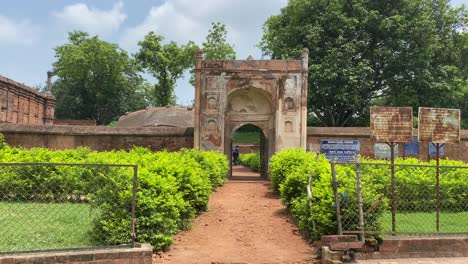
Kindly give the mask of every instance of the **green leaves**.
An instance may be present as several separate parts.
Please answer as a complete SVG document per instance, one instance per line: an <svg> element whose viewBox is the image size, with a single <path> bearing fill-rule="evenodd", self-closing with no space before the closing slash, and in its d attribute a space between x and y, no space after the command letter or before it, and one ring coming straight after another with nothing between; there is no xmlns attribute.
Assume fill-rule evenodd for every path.
<svg viewBox="0 0 468 264"><path fill-rule="evenodd" d="M154 76L158 81L154 86L153 90L151 93L151 103L155 106L162 106L175 105L176 101L175 93L174 92L176 81L183 76L184 71L188 70L194 63L195 57L195 53L197 48L195 44L191 41L185 45L179 46L173 41L162 45L163 37L152 32L150 32L145 36L144 40L139 42L140 50L135 56L136 59L140 66Z"/></svg>
<svg viewBox="0 0 468 264"><path fill-rule="evenodd" d="M276 59L299 58L303 47L309 48L309 94L308 103L309 109L325 126L345 126L366 125L369 106L377 104L399 106L411 106L415 109L420 106L463 108L465 104L461 95L467 86L466 62L461 59L466 50L466 9L454 9L444 0L408 0L402 1L346 0L290 0L279 15L272 16L264 23L264 34L260 46L264 54Z"/></svg>
<svg viewBox="0 0 468 264"><path fill-rule="evenodd" d="M77 31L69 34L69 42L55 48L55 59L54 66L58 79L54 85L52 91L56 98L56 117L67 119L95 119L98 124L107 124L118 119L123 114L128 111L132 111L143 108L147 105L145 96L143 79L138 75L136 65L126 52L121 49L116 45L100 40L97 36L91 37L86 33Z"/></svg>
<svg viewBox="0 0 468 264"><path fill-rule="evenodd" d="M183 150L179 152L152 152L145 148L137 147L129 151L97 152L84 148L74 150L52 151L40 148L30 150L5 147L0 149L0 162L46 162L69 163L137 164L139 169L138 179L139 185L137 193L137 242L149 242L157 251L166 247L172 242L172 236L179 231L189 228L193 217L202 211L206 210L211 192L218 186L223 184L228 171L228 164L225 156L216 152L204 152L196 150ZM97 245L115 245L130 243L131 203L133 183L133 171L128 168L58 166L26 166L22 167L0 167L0 200L51 201L58 203L63 202L83 202L92 204L99 212L99 216L94 223L92 236Z"/></svg>
<svg viewBox="0 0 468 264"><path fill-rule="evenodd" d="M212 21L212 27L209 31L205 42L202 43L202 47L204 54L204 59L209 60L232 60L236 59L236 54L234 50L234 46L228 43L227 43L226 39L227 35L227 31L224 24L218 22L214 24Z"/></svg>

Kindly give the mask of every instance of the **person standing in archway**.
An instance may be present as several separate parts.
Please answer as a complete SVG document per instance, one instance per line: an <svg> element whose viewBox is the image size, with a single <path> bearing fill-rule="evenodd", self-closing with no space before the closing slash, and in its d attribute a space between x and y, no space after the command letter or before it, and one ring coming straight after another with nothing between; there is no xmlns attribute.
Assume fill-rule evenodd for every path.
<svg viewBox="0 0 468 264"><path fill-rule="evenodd" d="M234 148L232 153L233 157L233 163L234 165L238 165L239 163L239 147L237 144Z"/></svg>

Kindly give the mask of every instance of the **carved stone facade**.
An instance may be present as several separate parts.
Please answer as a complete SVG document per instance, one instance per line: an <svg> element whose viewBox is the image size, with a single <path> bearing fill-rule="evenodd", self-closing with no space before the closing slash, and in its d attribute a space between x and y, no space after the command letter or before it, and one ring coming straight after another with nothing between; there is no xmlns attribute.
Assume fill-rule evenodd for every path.
<svg viewBox="0 0 468 264"><path fill-rule="evenodd" d="M306 125L307 107L308 51L304 49L303 60L254 60L214 61L202 60L202 52L197 52L195 84L196 88L195 101L195 125L194 146L204 150L216 150L230 155L233 135L238 128L246 124L251 124L260 128L263 133L266 150L269 158L274 152L287 148L306 148L306 139L307 129Z"/></svg>
<svg viewBox="0 0 468 264"><path fill-rule="evenodd" d="M0 123L13 123L20 124L43 125L43 124L52 125L54 120L55 100L54 96L42 94L31 88L4 77L0 75Z"/></svg>

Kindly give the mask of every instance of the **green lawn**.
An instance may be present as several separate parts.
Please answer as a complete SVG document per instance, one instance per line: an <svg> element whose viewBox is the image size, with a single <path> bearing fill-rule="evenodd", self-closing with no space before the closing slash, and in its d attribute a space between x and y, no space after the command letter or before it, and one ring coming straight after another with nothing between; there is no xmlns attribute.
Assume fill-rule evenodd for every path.
<svg viewBox="0 0 468 264"><path fill-rule="evenodd" d="M396 231L401 232L405 231L410 232L429 232L433 233L436 232L436 215L435 211L430 213L397 213L396 218ZM451 213L445 212L441 212L440 219L440 232L468 232L468 212ZM391 212L387 212L382 215L381 220L383 231L391 231L392 224L391 219Z"/></svg>
<svg viewBox="0 0 468 264"><path fill-rule="evenodd" d="M234 134L233 145L238 144L259 144L260 142L260 133L258 132L239 132L239 131Z"/></svg>
<svg viewBox="0 0 468 264"><path fill-rule="evenodd" d="M38 203L0 202L0 252L21 251L89 247L93 245L90 234L93 225L92 223L98 214L97 210L91 208L90 204L80 203Z"/></svg>

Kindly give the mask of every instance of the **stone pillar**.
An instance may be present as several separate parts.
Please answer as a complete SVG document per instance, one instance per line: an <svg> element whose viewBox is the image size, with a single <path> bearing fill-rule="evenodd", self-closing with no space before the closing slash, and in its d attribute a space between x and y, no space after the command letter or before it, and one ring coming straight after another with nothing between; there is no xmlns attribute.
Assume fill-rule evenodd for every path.
<svg viewBox="0 0 468 264"><path fill-rule="evenodd" d="M308 68L309 54L309 50L305 47L302 54L302 92L301 113L302 117L301 122L303 122L301 128L301 146L302 148L306 149L307 143L307 108L308 86Z"/></svg>
<svg viewBox="0 0 468 264"><path fill-rule="evenodd" d="M45 125L53 125L54 118L55 102L55 98L52 96L48 96L47 94L46 99L44 102L44 106L43 123Z"/></svg>
<svg viewBox="0 0 468 264"><path fill-rule="evenodd" d="M194 133L194 148L200 148L200 121L201 101L200 103L201 97L201 84L202 86L201 79L201 73L203 54L202 50L198 50L196 53L195 70L195 102Z"/></svg>

